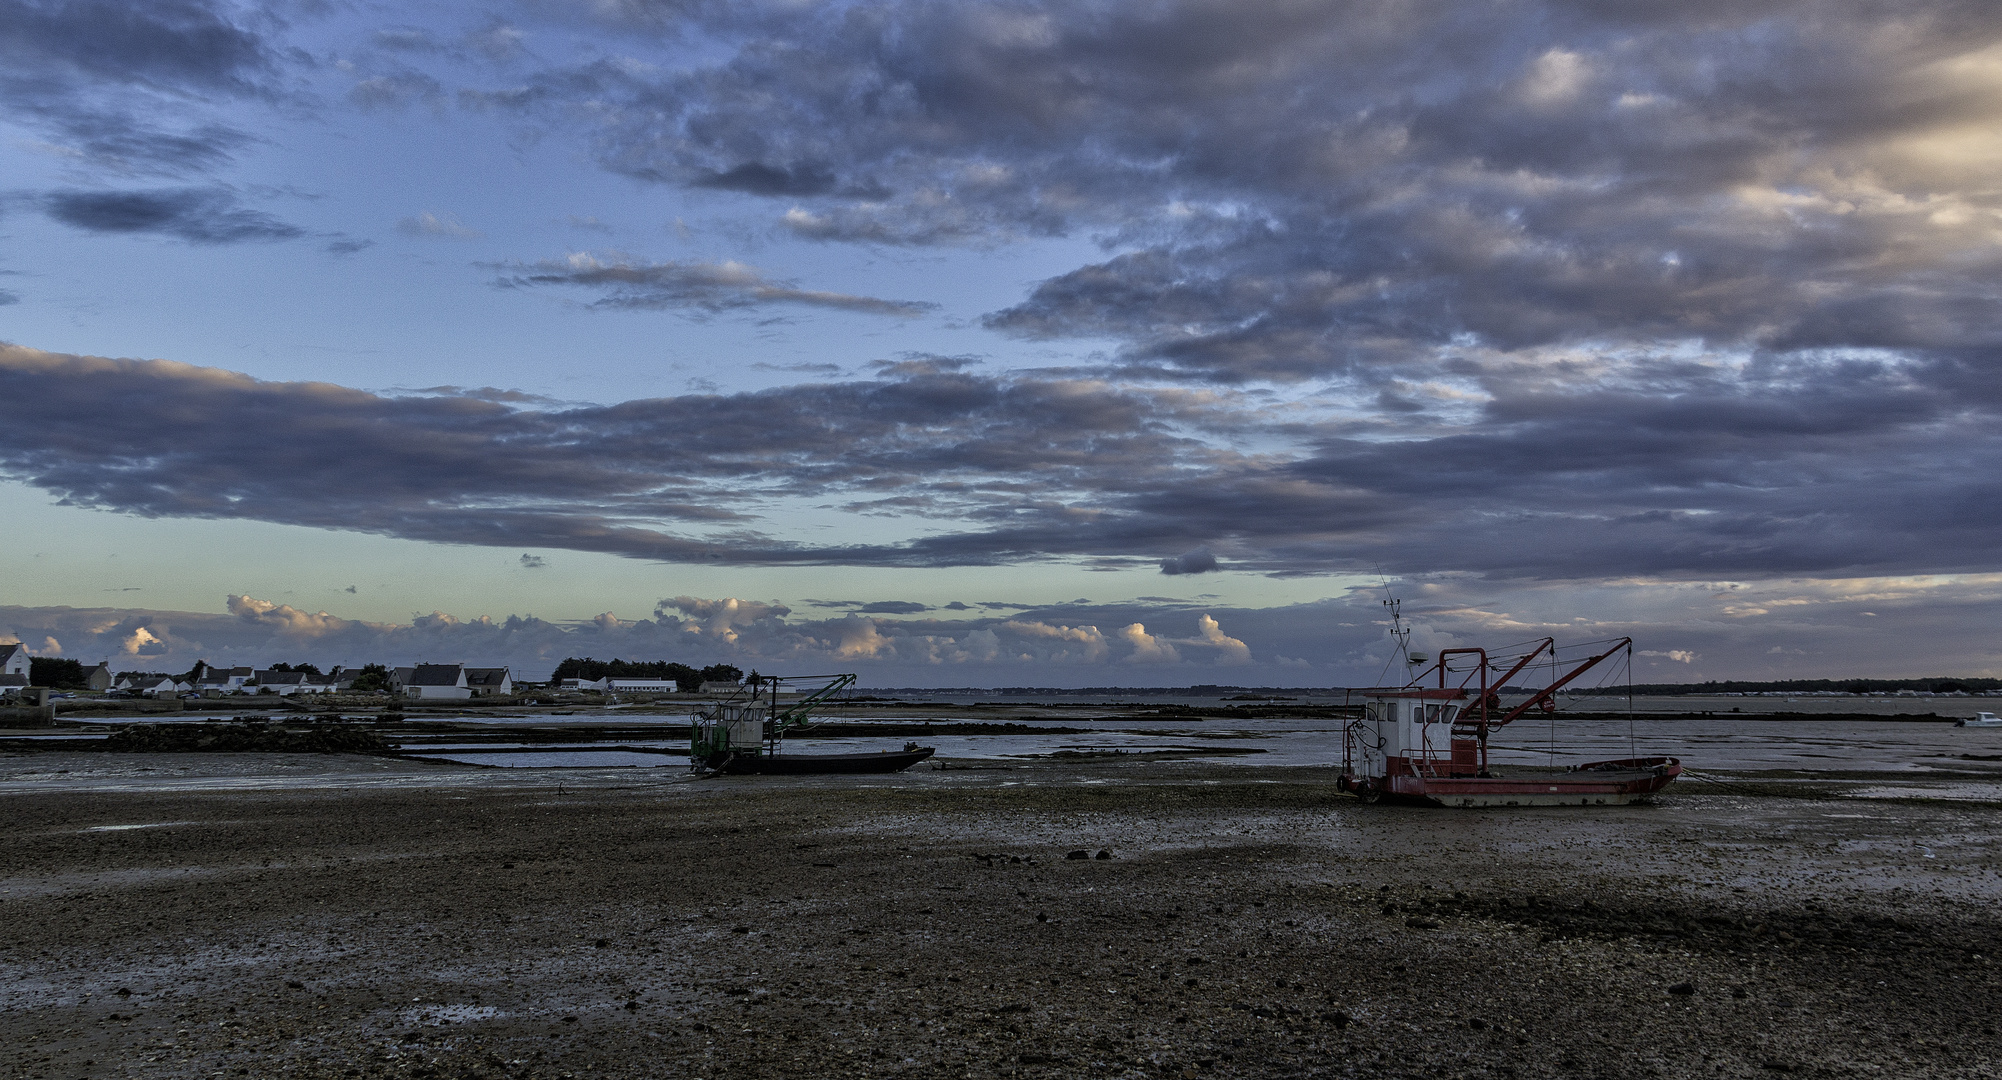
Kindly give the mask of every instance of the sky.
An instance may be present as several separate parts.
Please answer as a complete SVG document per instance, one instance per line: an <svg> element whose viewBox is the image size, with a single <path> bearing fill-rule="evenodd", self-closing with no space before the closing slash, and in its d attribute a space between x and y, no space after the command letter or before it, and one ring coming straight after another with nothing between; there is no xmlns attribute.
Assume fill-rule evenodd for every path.
<svg viewBox="0 0 2002 1080"><path fill-rule="evenodd" d="M509 0L438 3L0 0L0 628L40 654L153 671L211 663L503 662L534 678L568 655L731 663L772 672L856 671L872 686L1361 685L1382 679L1393 656L1383 599L1399 597L1419 648L1635 638L1635 682L2002 674L2002 7L1989 0L1613 3L1606 0L818 3L801 0Z"/></svg>

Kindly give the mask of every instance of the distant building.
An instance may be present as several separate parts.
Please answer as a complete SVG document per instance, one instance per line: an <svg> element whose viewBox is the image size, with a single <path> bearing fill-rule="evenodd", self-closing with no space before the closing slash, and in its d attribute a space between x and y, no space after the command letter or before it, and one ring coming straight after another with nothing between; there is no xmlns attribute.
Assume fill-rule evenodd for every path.
<svg viewBox="0 0 2002 1080"><path fill-rule="evenodd" d="M393 694L402 695L416 669L414 666L401 666L390 670L390 689Z"/></svg>
<svg viewBox="0 0 2002 1080"><path fill-rule="evenodd" d="M741 688L739 683L732 681L712 681L703 682L700 689L701 693L711 695L731 695L737 693Z"/></svg>
<svg viewBox="0 0 2002 1080"><path fill-rule="evenodd" d="M505 696L513 694L513 684L508 667L497 668L464 668L466 686L470 695L475 697L494 696Z"/></svg>
<svg viewBox="0 0 2002 1080"><path fill-rule="evenodd" d="M16 643L0 644L0 675L19 675L25 679L29 674L30 666L30 658L24 644Z"/></svg>
<svg viewBox="0 0 2002 1080"><path fill-rule="evenodd" d="M346 692L351 691L356 680L362 676L364 672L362 667L354 667L338 666L329 673L328 680L333 690L337 692Z"/></svg>
<svg viewBox="0 0 2002 1080"><path fill-rule="evenodd" d="M240 692L255 678L256 670L249 667L222 668L209 666L196 681L196 689L206 694Z"/></svg>
<svg viewBox="0 0 2002 1080"><path fill-rule="evenodd" d="M411 674L404 682L404 696L414 699L433 700L461 700L470 698L472 694L466 680L466 669L461 665L420 664L410 669Z"/></svg>
<svg viewBox="0 0 2002 1080"><path fill-rule="evenodd" d="M678 683L673 679L612 678L602 679L602 688L611 691L655 693L673 693L678 691Z"/></svg>
<svg viewBox="0 0 2002 1080"><path fill-rule="evenodd" d="M29 679L28 675L8 674L0 674L0 696L15 696L28 687Z"/></svg>
<svg viewBox="0 0 2002 1080"><path fill-rule="evenodd" d="M302 671L280 671L267 669L256 671L254 680L258 693L272 692L285 697L303 693L326 693L332 688L325 680Z"/></svg>
<svg viewBox="0 0 2002 1080"><path fill-rule="evenodd" d="M129 689L142 696L151 697L172 697L189 691L189 686L169 676L145 676L134 679Z"/></svg>
<svg viewBox="0 0 2002 1080"><path fill-rule="evenodd" d="M588 691L601 692L607 689L608 679L591 680L576 678L566 678L558 681L558 688L567 691Z"/></svg>
<svg viewBox="0 0 2002 1080"><path fill-rule="evenodd" d="M113 677L107 663L102 661L86 674L85 684L88 689L95 691L107 691L112 687Z"/></svg>

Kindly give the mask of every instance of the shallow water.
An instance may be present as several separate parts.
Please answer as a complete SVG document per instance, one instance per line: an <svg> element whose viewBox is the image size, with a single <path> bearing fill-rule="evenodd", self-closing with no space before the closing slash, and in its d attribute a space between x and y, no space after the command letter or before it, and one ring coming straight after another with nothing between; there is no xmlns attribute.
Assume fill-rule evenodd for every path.
<svg viewBox="0 0 2002 1080"><path fill-rule="evenodd" d="M1673 756L1691 771L1798 770L1812 772L1993 772L2002 781L2002 762L1970 761L1961 755L2002 755L2002 729L1963 729L1944 723L1727 717L1596 720L1560 716L1552 720L1524 720L1492 735L1490 761L1499 766L1559 766L1631 756ZM1001 733L990 735L923 735L924 722L882 717L844 717L842 722L880 724L908 730L894 735L822 737L808 733L788 739L788 753L857 753L899 750L912 741L935 748L940 759L996 762L1052 755L1176 755L1285 767L1322 767L1341 763L1341 721L1322 719L1233 719L1211 723L1133 718L1061 725L1094 728L1089 734ZM406 742L408 754L511 768L612 764L605 751L576 749L521 754L527 743L475 744L442 735L439 743ZM684 724L681 715L620 714L620 725ZM622 746L678 750L687 743L670 736L657 740L617 739ZM629 764L654 767L680 758L629 753ZM562 721L548 716L518 719L517 723Z"/></svg>

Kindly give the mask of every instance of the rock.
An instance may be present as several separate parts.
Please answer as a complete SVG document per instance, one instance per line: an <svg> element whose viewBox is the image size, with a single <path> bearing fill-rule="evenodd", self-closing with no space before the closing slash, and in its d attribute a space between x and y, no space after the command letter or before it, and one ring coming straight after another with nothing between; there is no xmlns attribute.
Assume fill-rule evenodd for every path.
<svg viewBox="0 0 2002 1080"><path fill-rule="evenodd" d="M1693 983L1685 981L1670 985L1667 989L1668 994L1678 996L1692 996L1696 992Z"/></svg>
<svg viewBox="0 0 2002 1080"><path fill-rule="evenodd" d="M1109 849L1101 849L1095 854L1095 859L1100 860L1109 860L1114 857Z"/></svg>
<svg viewBox="0 0 2002 1080"><path fill-rule="evenodd" d="M1086 860L1091 857L1088 851L1080 849L1069 852L1065 857L1068 860Z"/></svg>

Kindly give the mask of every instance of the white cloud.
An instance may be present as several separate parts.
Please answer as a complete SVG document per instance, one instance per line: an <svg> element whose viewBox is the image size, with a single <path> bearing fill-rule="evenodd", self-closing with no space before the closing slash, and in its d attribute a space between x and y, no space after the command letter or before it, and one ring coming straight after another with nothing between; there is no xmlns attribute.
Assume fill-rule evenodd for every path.
<svg viewBox="0 0 2002 1080"><path fill-rule="evenodd" d="M1177 663L1181 658L1174 645L1163 639L1147 633L1143 624L1135 622L1119 630L1119 637L1129 644L1133 650L1124 660L1130 663Z"/></svg>
<svg viewBox="0 0 2002 1080"><path fill-rule="evenodd" d="M475 240L484 238L484 232L466 226L450 215L439 215L429 212L401 219L397 224L398 231L408 236L458 240Z"/></svg>

